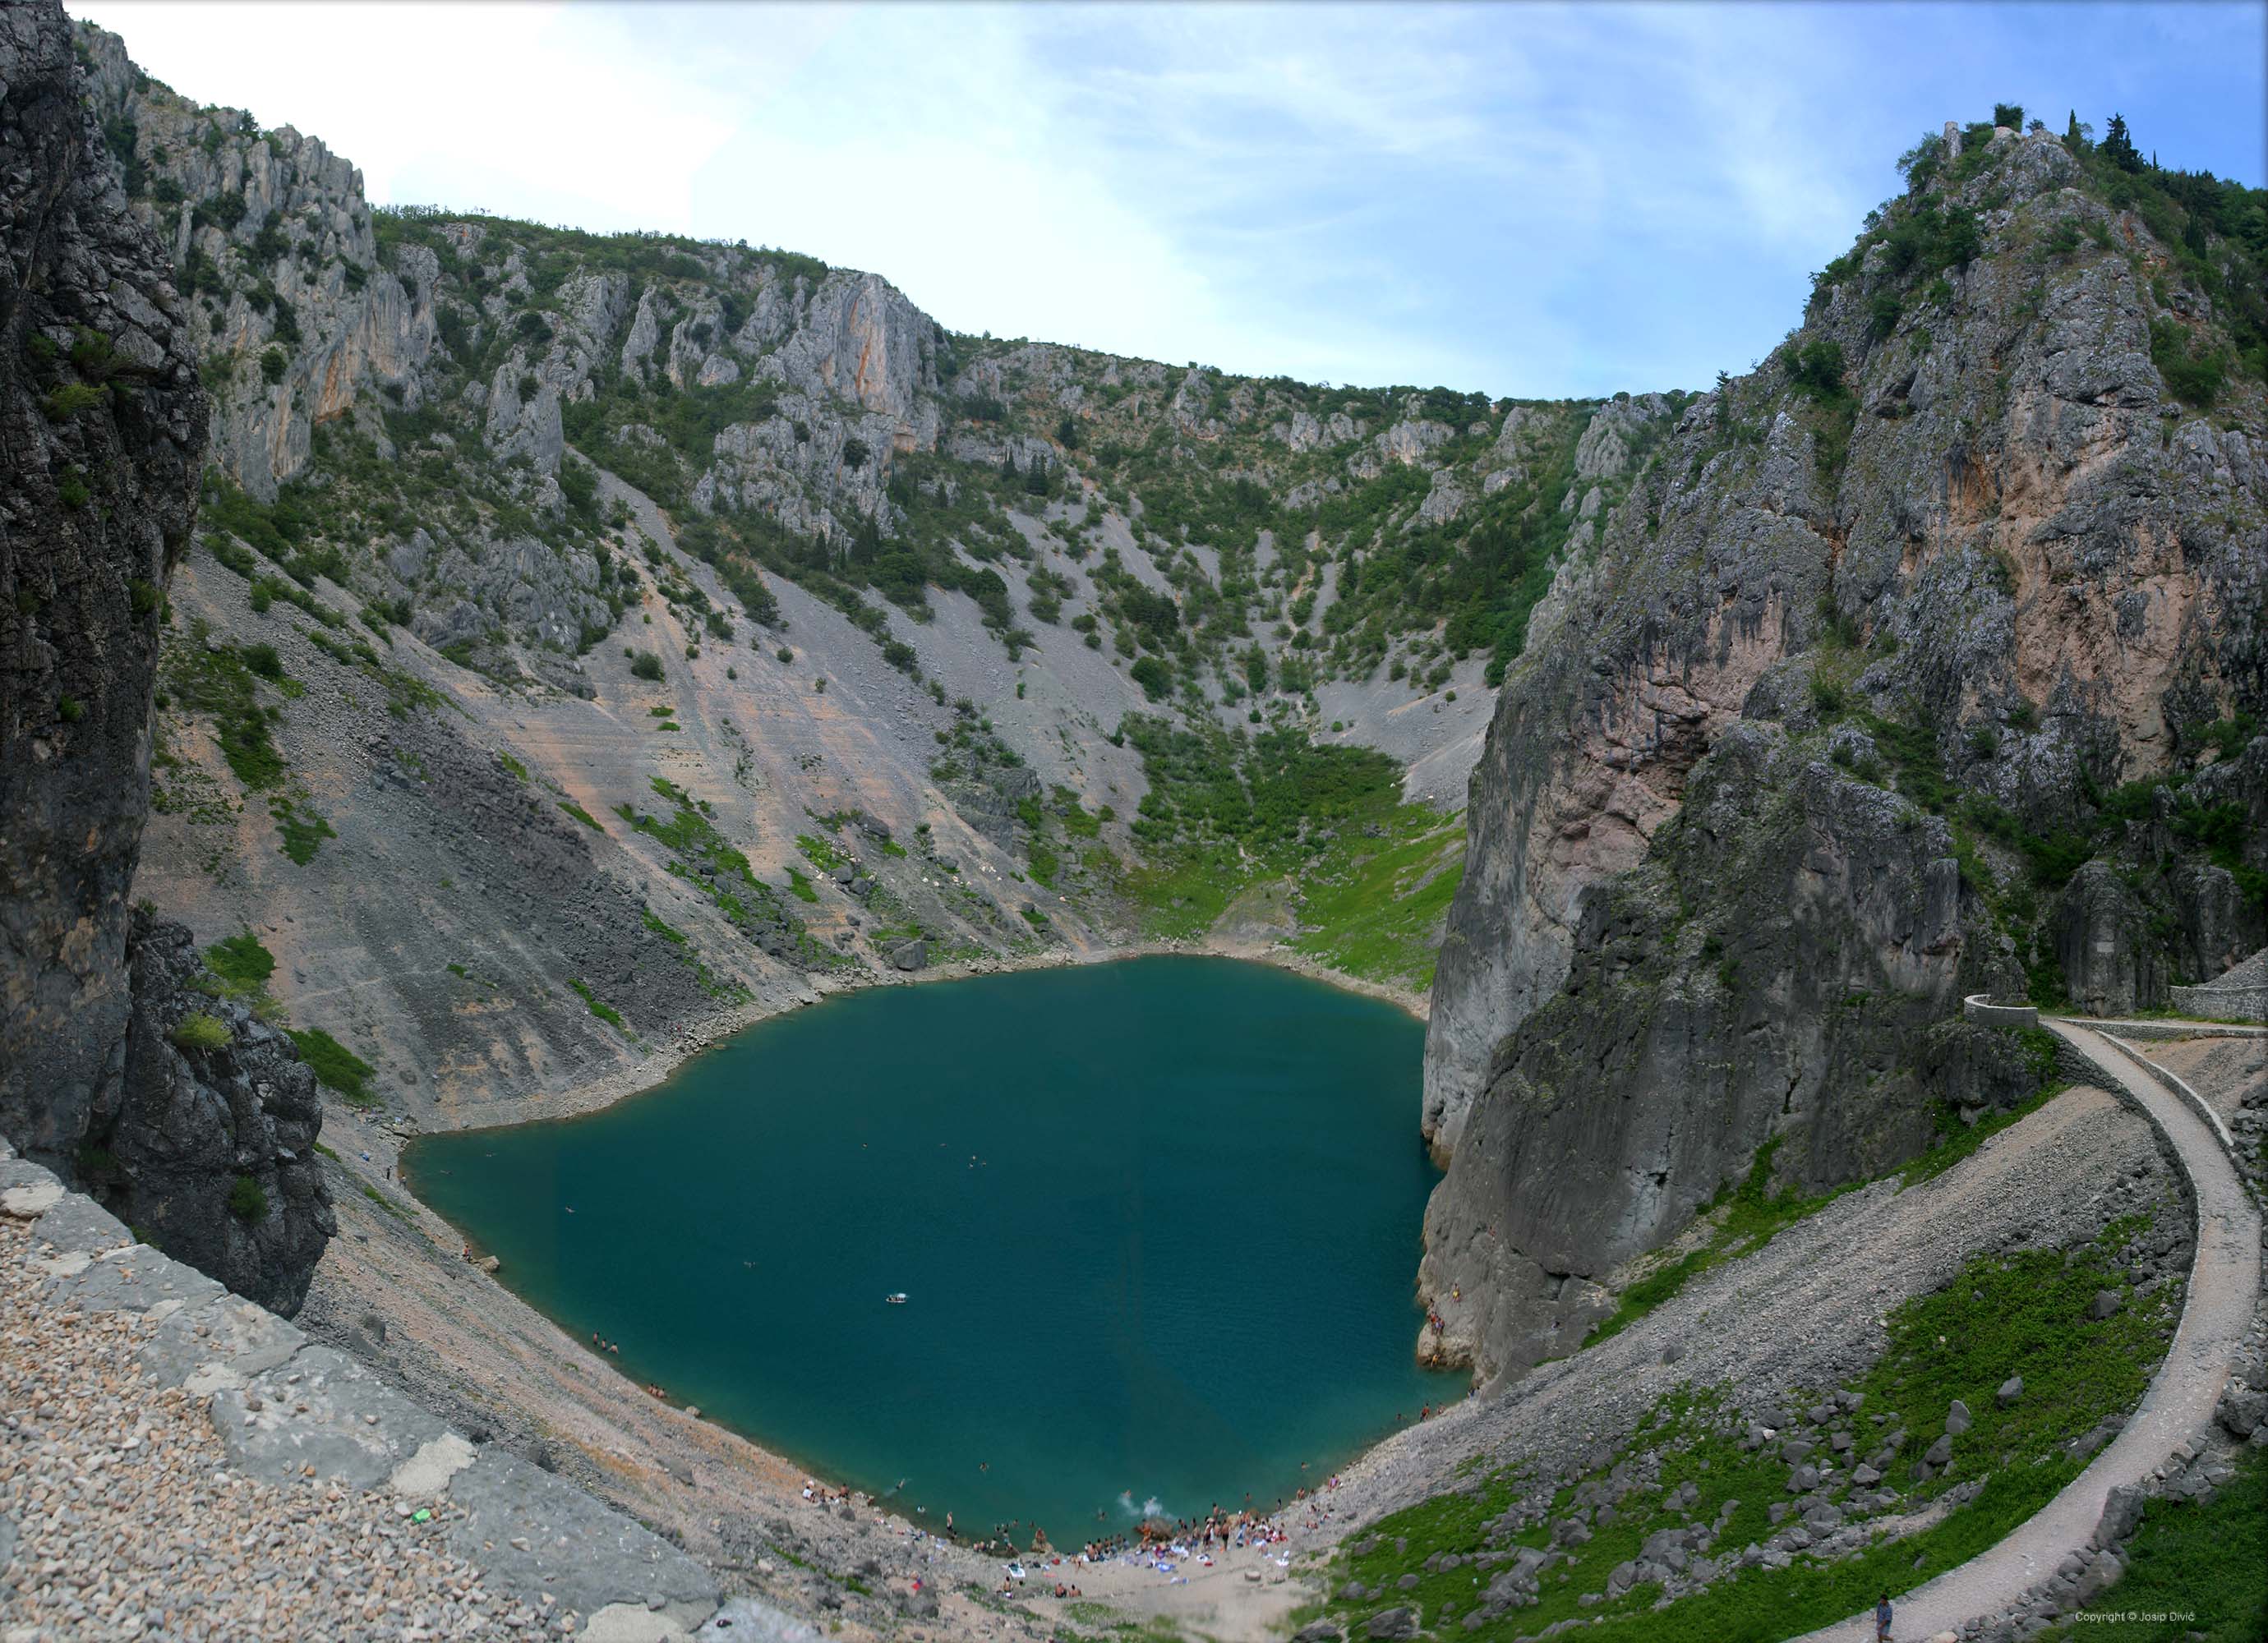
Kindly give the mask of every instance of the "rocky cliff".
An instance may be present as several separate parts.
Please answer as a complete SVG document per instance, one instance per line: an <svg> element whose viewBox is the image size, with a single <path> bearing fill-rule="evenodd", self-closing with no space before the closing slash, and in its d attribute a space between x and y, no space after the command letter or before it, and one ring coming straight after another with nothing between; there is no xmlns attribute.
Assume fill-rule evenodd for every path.
<svg viewBox="0 0 2268 1643"><path fill-rule="evenodd" d="M129 207L174 260L181 343L210 391L210 453L199 530L173 588L161 668L145 892L209 944L250 936L269 966L249 1004L335 1043L331 1089L415 1121L503 1116L617 1072L741 1010L942 962L1108 948L1138 936L1256 933L1420 988L1462 854L1457 797L1481 744L1491 684L1519 653L1562 545L1587 543L1682 399L1509 405L1443 388L1336 389L945 331L884 278L773 249L371 206L356 170L311 136L194 101L141 73L115 36L82 26L75 46ZM1409 905L1375 911L1314 893L1376 873Z"/></svg>
<svg viewBox="0 0 2268 1643"><path fill-rule="evenodd" d="M2111 1011L2162 1003L2168 981L2216 974L2261 943L2268 908L2268 453L2258 369L2263 238L2257 196L2228 184L2124 171L2083 145L1982 127L1931 140L1911 157L1912 186L1821 279L1803 325L1760 370L1686 406L1621 501L1561 568L1527 654L1508 675L1470 790L1468 866L1438 965L1426 1063L1425 1133L1449 1170L1429 1210L1421 1288L1444 1320L1443 1353L1487 1375L1573 1349L1624 1265L1675 1235L1763 1153L1776 1184L1813 1190L1878 1172L1926 1146L1940 1115L2015 1099L2032 1077L1957 1019L1960 994L1984 990Z"/></svg>
<svg viewBox="0 0 2268 1643"><path fill-rule="evenodd" d="M167 260L130 210L98 122L86 107L69 21L50 4L0 11L0 622L7 625L0 693L0 918L8 943L0 987L0 1129L29 1154L103 1189L144 1229L247 1294L286 1308L298 1302L329 1226L328 1208L307 1153L319 1119L310 1077L288 1043L249 1018L193 1011L181 996L185 930L129 913L129 900L150 803L151 712L167 578L189 543L207 415Z"/></svg>

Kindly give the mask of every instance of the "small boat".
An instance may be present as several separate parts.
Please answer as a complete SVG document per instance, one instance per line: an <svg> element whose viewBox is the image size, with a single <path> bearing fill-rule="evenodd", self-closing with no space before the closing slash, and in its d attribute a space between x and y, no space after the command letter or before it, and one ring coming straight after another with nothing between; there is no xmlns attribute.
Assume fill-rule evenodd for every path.
<svg viewBox="0 0 2268 1643"><path fill-rule="evenodd" d="M891 1305L902 1305L907 1303L909 1297L904 1292L895 1292L885 1296L885 1303Z"/></svg>

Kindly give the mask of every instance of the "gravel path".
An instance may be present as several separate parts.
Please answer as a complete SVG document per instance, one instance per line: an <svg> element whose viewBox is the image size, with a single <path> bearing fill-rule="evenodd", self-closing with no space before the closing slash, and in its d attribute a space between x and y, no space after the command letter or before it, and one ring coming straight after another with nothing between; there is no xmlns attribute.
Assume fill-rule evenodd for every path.
<svg viewBox="0 0 2268 1643"><path fill-rule="evenodd" d="M438 1544L458 1508L441 1501L420 1524L382 1497L310 1478L293 1486L258 1481L232 1470L202 1397L159 1383L136 1359L158 1324L147 1314L64 1310L42 1302L29 1228L0 1217L0 1638L10 1643L129 1639L451 1638L547 1632L542 1611L485 1590L477 1570Z"/></svg>
<svg viewBox="0 0 2268 1643"><path fill-rule="evenodd" d="M2176 1449L2208 1427L2237 1350L2250 1324L2260 1285L2260 1218L2215 1130L2193 1106L2146 1073L2102 1034L2061 1020L2043 1023L2113 1077L2171 1141L2195 1189L2199 1230L2183 1317L2164 1363L2126 1427L2086 1471L2043 1509L1993 1548L1904 1596L1896 1604L1898 1636L1915 1639L1954 1631L1964 1621L2006 1608L2052 1575L2065 1557L2088 1544L2113 1486L2139 1484L2159 1471ZM1809 1634L1801 1643L1870 1643L1871 1618L1861 1616Z"/></svg>

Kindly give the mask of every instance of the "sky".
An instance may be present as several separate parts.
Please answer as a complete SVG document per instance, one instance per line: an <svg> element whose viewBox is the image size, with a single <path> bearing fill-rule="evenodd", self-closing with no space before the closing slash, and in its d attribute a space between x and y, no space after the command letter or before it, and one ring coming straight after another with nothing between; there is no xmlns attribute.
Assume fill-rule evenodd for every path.
<svg viewBox="0 0 2268 1643"><path fill-rule="evenodd" d="M374 203L446 205L603 231L644 229L778 246L884 275L943 325L1256 374L1550 398L1705 385L1766 355L1799 319L1810 273L1848 248L1867 210L1899 189L1896 158L1925 133L2016 101L2060 131L2071 110L2100 129L2115 111L2165 164L2268 182L2268 5L2251 4L1241 5L601 4L202 4L197 0L67 0L68 10L122 34L140 65L184 94L314 135L362 167Z"/></svg>

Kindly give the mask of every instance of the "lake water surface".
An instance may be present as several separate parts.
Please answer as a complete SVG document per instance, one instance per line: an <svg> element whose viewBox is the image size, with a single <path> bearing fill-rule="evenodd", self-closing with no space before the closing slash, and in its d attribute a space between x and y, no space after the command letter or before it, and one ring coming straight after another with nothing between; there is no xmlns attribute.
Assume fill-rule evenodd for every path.
<svg viewBox="0 0 2268 1643"><path fill-rule="evenodd" d="M584 1119L422 1139L406 1160L418 1193L503 1262L502 1280L585 1343L593 1331L620 1344L622 1370L818 1472L980 1532L998 1522L1041 1522L1057 1544L1127 1527L1145 1507L1174 1516L1289 1496L1462 1383L1416 1368L1413 1287L1425 1199L1435 1178L1417 1132L1423 1027L1391 1007L1255 963L1164 957L859 993L766 1021L684 1067L661 1089Z"/></svg>

